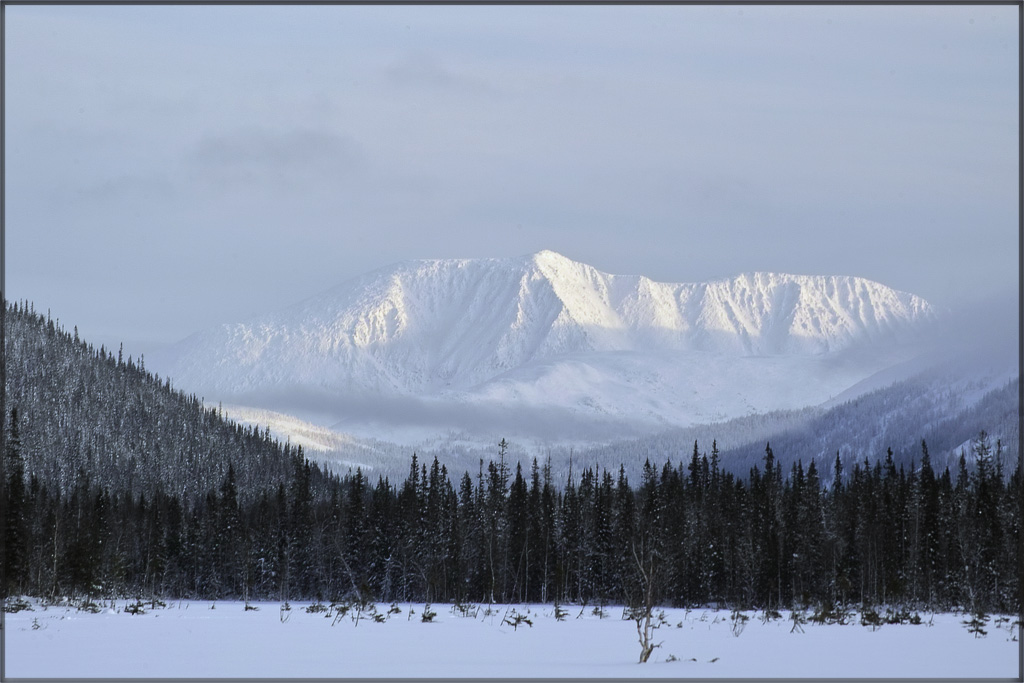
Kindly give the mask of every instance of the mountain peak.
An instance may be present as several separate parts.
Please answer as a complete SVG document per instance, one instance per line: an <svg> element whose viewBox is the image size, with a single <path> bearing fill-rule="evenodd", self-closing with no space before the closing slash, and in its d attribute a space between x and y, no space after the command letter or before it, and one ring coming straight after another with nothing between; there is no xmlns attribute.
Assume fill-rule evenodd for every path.
<svg viewBox="0 0 1024 683"><path fill-rule="evenodd" d="M555 268L567 266L579 266L580 264L558 252L547 249L543 249L525 257L526 261L542 268Z"/></svg>
<svg viewBox="0 0 1024 683"><path fill-rule="evenodd" d="M758 272L702 283L664 283L636 275L611 275L547 249L516 258L422 260L405 262L350 281L294 307L241 324L227 325L193 336L169 351L161 370L182 386L210 396L297 388L356 396L384 395L435 399L455 393L485 402L513 397L592 413L649 410L662 416L710 391L734 398L752 392L762 361L735 362L738 358L771 359L777 397L827 391L823 399L850 386L792 371L807 385L790 387L781 367L817 364L841 351L869 347L878 359L910 338L920 324L934 316L924 299L853 277L805 276ZM649 392L671 377L669 392L682 398L667 401ZM721 366L725 375L755 374L734 383L706 369ZM623 393L602 403L591 397L624 386ZM750 403L763 410L786 406L766 401Z"/></svg>
<svg viewBox="0 0 1024 683"><path fill-rule="evenodd" d="M536 261L565 260L571 260L560 253L549 249L542 249L530 255L531 258Z"/></svg>

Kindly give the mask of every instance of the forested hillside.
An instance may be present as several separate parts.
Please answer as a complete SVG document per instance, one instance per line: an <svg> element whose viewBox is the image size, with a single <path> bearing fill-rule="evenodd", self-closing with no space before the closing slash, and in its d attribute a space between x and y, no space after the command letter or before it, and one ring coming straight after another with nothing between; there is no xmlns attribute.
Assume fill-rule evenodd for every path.
<svg viewBox="0 0 1024 683"><path fill-rule="evenodd" d="M18 411L18 429L26 475L37 479L53 493L68 494L86 479L97 486L138 496L160 490L189 502L200 498L234 466L239 494L244 501L256 492L289 480L296 458L302 460L301 450L278 444L267 433L252 427L242 428L222 418L217 408L204 406L198 398L173 389L170 383L145 370L143 361L104 348L96 349L78 337L77 328L69 333L47 315L36 314L27 303L8 305L5 322L6 405ZM323 477L318 469L311 474L316 483Z"/></svg>
<svg viewBox="0 0 1024 683"><path fill-rule="evenodd" d="M636 475L644 459L660 460L665 454L683 458L694 441L704 442L719 441L723 469L741 476L762 459L765 442L770 440L784 467L788 468L800 460L805 466L814 460L823 471L838 455L848 466L866 459L872 463L882 459L890 449L897 465L909 467L912 461L920 461L920 442L924 438L931 448L933 464L938 468L949 466L955 475L961 449L971 470L975 467L972 449L963 447L983 430L1002 445L999 456L1008 471L1019 457L1019 429L1018 425L1019 379L983 382L934 371L875 390L839 405L751 415L721 423L667 431L657 435L576 451L576 459L612 468L625 461L628 474ZM564 473L568 452L560 448L553 456L555 471Z"/></svg>
<svg viewBox="0 0 1024 683"><path fill-rule="evenodd" d="M849 605L902 605L915 608L1016 611L1019 606L1020 501L1024 498L1021 469L1007 470L998 444L980 432L970 444L973 470L962 457L954 471L933 466L925 442L905 467L888 454L881 460L784 465L769 445L747 473L726 471L715 442L708 453L694 442L690 455L645 461L637 484L622 469L580 464L563 478L535 460L525 468L509 459L502 440L492 460L456 477L435 459L429 465L413 456L404 482L369 481L359 469L345 477L326 476L295 450L280 446L258 431L236 427L127 360L97 350L21 305L7 311L8 389L3 488L4 590L6 594L273 599L553 602L697 605L715 603L752 608L816 605L830 613Z"/></svg>
<svg viewBox="0 0 1024 683"><path fill-rule="evenodd" d="M899 382L829 409L803 423L766 435L759 441L751 441L738 448L723 449L723 457L733 472L744 472L758 460L763 440L769 437L779 453L786 453L783 462L787 467L799 459L806 463L815 458L820 465L831 461L838 453L846 464L866 458L872 462L882 459L891 448L896 465L909 466L911 462L920 460L920 441L926 439L931 449L934 465L939 468L950 466L955 473L959 455L963 452L970 470L975 468L974 454L967 444L983 430L989 434L994 448L998 444L998 457L1005 469L1011 469L1019 457L1019 429L1018 425L1019 377L991 388L980 382L969 382L935 374Z"/></svg>

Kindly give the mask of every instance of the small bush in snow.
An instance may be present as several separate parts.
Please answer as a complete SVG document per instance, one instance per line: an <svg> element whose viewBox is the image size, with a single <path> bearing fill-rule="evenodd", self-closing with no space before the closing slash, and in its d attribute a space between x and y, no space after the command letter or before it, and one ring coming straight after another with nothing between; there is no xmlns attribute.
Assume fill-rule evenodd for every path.
<svg viewBox="0 0 1024 683"><path fill-rule="evenodd" d="M421 617L421 622L426 623L432 622L437 615L436 613L430 609L430 605L428 602L424 607Z"/></svg>
<svg viewBox="0 0 1024 683"><path fill-rule="evenodd" d="M452 605L452 614L466 618L476 618L479 609L471 603L464 603L460 601Z"/></svg>
<svg viewBox="0 0 1024 683"><path fill-rule="evenodd" d="M861 609L860 623L864 626L869 627L874 631L881 627L884 623L882 618L873 607L865 607Z"/></svg>
<svg viewBox="0 0 1024 683"><path fill-rule="evenodd" d="M518 626L524 623L531 627L532 627L532 621L525 616L521 614L516 610L512 610L511 614L504 619L504 623L513 626L514 630L517 630Z"/></svg>
<svg viewBox="0 0 1024 683"><path fill-rule="evenodd" d="M749 616L743 613L737 607L731 614L732 627L731 628L732 632L735 637L739 637L745 628L746 625L749 620Z"/></svg>
<svg viewBox="0 0 1024 683"><path fill-rule="evenodd" d="M90 613L95 614L99 613L102 609L99 605L94 602L90 601L84 601L78 606L78 610L83 611Z"/></svg>
<svg viewBox="0 0 1024 683"><path fill-rule="evenodd" d="M909 622L911 618L911 616L908 609L902 608L895 610L892 608L887 608L883 623L891 625L900 625Z"/></svg>
<svg viewBox="0 0 1024 683"><path fill-rule="evenodd" d="M142 614L146 613L143 602L139 599L135 603L129 604L124 607L124 612L134 615Z"/></svg>
<svg viewBox="0 0 1024 683"><path fill-rule="evenodd" d="M33 611L30 603L20 596L15 597L9 597L4 603L3 611L9 613L16 613L24 610Z"/></svg>
<svg viewBox="0 0 1024 683"><path fill-rule="evenodd" d="M844 607L837 604L828 604L822 603L818 607L814 614L809 619L811 622L819 625L832 624L847 625L851 613Z"/></svg>
<svg viewBox="0 0 1024 683"><path fill-rule="evenodd" d="M806 615L804 614L803 610L793 610L791 614L792 627L790 632L792 633L796 632L801 633L805 633L803 626L807 621Z"/></svg>
<svg viewBox="0 0 1024 683"><path fill-rule="evenodd" d="M635 607L627 605L623 607L622 617L621 615L622 620L634 620L639 617L643 617L644 613L644 609L641 607Z"/></svg>
<svg viewBox="0 0 1024 683"><path fill-rule="evenodd" d="M982 610L977 610L971 619L963 622L962 623L967 626L967 630L975 635L976 639L987 635L987 631L983 628L989 619L989 616L985 614Z"/></svg>

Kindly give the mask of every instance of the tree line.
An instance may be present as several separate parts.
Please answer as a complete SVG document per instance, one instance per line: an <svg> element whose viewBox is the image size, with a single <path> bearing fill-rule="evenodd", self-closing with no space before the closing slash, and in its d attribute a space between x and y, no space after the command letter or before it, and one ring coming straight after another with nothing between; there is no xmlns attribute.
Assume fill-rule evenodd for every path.
<svg viewBox="0 0 1024 683"><path fill-rule="evenodd" d="M688 461L643 464L641 481L634 486L623 473L586 467L563 482L553 482L548 468L533 460L527 469L505 462L503 441L497 457L453 482L444 466L413 459L404 482L369 481L361 471L312 482L312 467L297 450L289 452L289 480L240 498L233 464L219 483L191 501L158 487L149 495L99 486L84 470L66 493L24 472L16 411L11 411L5 453L4 581L6 594L195 598L199 599L336 600L622 604L709 605L761 609L826 605L905 605L920 609L966 609L1012 612L1019 608L1021 469L1004 473L984 432L974 442L975 467L933 472L925 441L919 465L897 468L890 453L874 464L857 462L847 473L837 457L831 485L825 487L813 461L805 470L799 461L785 474L768 444L762 463L742 478L722 470L714 443L709 456L696 445Z"/></svg>

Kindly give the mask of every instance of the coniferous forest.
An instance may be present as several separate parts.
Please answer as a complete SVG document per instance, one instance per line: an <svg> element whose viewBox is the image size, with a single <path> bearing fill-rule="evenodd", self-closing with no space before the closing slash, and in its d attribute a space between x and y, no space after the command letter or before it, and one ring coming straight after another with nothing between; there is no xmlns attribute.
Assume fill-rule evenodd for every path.
<svg viewBox="0 0 1024 683"><path fill-rule="evenodd" d="M804 606L901 605L916 609L1018 612L1021 587L1020 524L1024 485L1019 465L1006 472L997 443L982 432L956 470L933 470L925 440L911 467L897 466L891 453L846 465L837 457L829 473L799 462L784 471L770 445L745 477L723 470L716 444L644 464L640 481L629 481L623 470L598 470L584 465L557 482L543 463L507 462L503 440L476 472L454 477L435 460L423 463L413 454L404 481L370 480L359 470L344 476L325 473L295 448L280 445L259 429L239 427L145 371L143 363L91 347L24 303L6 307L3 511L3 587L6 595L299 600L373 599L378 601L639 604L651 596L658 605L708 605L764 609Z"/></svg>

